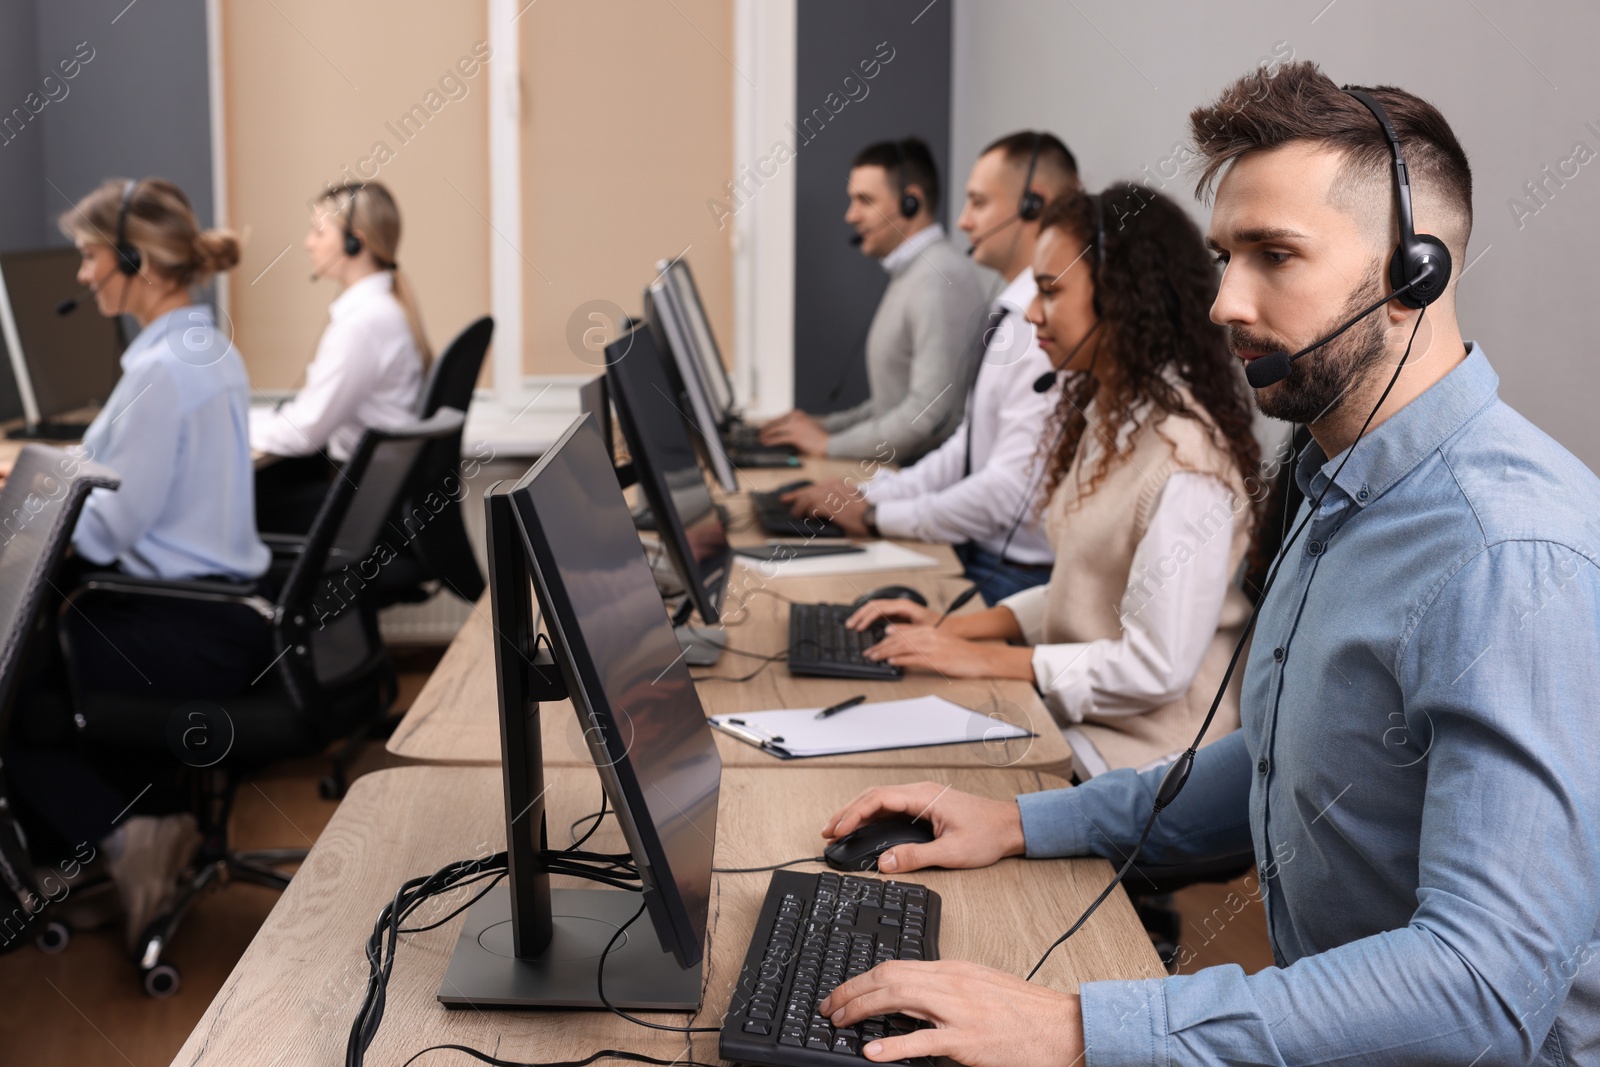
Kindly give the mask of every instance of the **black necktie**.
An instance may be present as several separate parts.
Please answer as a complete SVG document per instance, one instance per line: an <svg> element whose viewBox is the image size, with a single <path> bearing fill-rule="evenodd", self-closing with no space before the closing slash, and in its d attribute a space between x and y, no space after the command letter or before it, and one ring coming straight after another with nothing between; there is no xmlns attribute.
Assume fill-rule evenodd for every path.
<svg viewBox="0 0 1600 1067"><path fill-rule="evenodd" d="M983 366L988 348L1008 313L1008 309L997 301L990 309L983 328L978 337L976 354L967 383L967 392L964 400L965 410L965 436L963 478L971 475L972 465L973 399L978 376Z"/></svg>

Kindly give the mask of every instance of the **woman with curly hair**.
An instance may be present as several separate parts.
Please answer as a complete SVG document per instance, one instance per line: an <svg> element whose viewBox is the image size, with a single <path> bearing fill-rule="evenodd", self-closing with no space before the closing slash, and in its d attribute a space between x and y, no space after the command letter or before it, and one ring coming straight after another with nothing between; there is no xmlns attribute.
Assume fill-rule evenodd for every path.
<svg viewBox="0 0 1600 1067"><path fill-rule="evenodd" d="M900 600L871 602L849 620L858 629L883 616L894 623L868 658L948 675L1034 680L1071 745L1079 778L1158 763L1186 748L1205 714L1250 610L1236 579L1250 546L1261 504L1250 394L1209 311L1217 290L1217 270L1196 226L1176 204L1147 187L1131 185L1053 203L1043 217L1034 265L1039 290L1027 316L1063 381L1062 402L1049 432L1046 519L1057 557L1048 585L1013 595L988 610L940 619L940 612ZM1236 677L1207 738L1213 740L1239 725Z"/></svg>

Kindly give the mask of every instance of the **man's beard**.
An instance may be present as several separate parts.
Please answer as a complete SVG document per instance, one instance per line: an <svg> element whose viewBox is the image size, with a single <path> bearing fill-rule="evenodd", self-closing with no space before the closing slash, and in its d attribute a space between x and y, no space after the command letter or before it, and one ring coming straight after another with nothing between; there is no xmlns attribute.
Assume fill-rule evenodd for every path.
<svg viewBox="0 0 1600 1067"><path fill-rule="evenodd" d="M1313 423L1338 410L1347 395L1364 382L1386 353L1384 311L1381 307L1333 341L1295 361L1288 377L1278 384L1255 392L1257 406L1269 417L1295 423ZM1375 279L1350 295L1345 306L1324 329L1318 331L1314 339L1323 337L1376 301L1383 291ZM1279 347L1269 340L1230 327L1230 345L1245 349Z"/></svg>

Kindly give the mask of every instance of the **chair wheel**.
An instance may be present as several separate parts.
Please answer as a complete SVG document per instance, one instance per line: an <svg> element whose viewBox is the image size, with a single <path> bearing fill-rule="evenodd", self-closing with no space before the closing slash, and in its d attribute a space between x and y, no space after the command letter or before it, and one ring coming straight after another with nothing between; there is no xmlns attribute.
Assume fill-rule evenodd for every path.
<svg viewBox="0 0 1600 1067"><path fill-rule="evenodd" d="M51 955L57 954L65 950L71 939L71 931L67 925L59 921L52 920L46 923L35 938L35 945L41 952Z"/></svg>
<svg viewBox="0 0 1600 1067"><path fill-rule="evenodd" d="M343 798L346 792L346 784L334 775L326 775L319 780L318 787L319 795L326 800L338 800Z"/></svg>
<svg viewBox="0 0 1600 1067"><path fill-rule="evenodd" d="M160 963L141 974L144 992L152 998L163 999L174 995L181 986L181 977L177 968L169 963Z"/></svg>

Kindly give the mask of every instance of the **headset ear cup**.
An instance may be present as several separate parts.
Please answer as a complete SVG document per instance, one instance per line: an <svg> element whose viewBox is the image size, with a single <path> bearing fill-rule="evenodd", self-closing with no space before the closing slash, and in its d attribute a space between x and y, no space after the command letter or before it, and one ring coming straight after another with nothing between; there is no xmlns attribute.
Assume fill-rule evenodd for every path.
<svg viewBox="0 0 1600 1067"><path fill-rule="evenodd" d="M919 213L921 205L919 197L911 193L906 193L901 197L900 208L902 216L908 219L913 218Z"/></svg>
<svg viewBox="0 0 1600 1067"><path fill-rule="evenodd" d="M1430 234L1417 234L1409 241L1403 242L1396 250L1390 262L1389 273L1391 288L1398 290L1423 271L1425 265L1432 265L1434 271L1427 281L1397 298L1404 306L1419 309L1432 303L1442 294L1449 282L1452 271L1452 259L1446 244Z"/></svg>
<svg viewBox="0 0 1600 1067"><path fill-rule="evenodd" d="M1021 220L1028 222L1036 220L1041 214L1045 205L1044 198L1038 193L1031 190L1024 191L1019 203L1018 215Z"/></svg>
<svg viewBox="0 0 1600 1067"><path fill-rule="evenodd" d="M344 238L344 252L349 257L354 257L359 255L363 249L363 243L361 238L353 232L346 234Z"/></svg>
<svg viewBox="0 0 1600 1067"><path fill-rule="evenodd" d="M124 243L115 249L117 256L117 263L119 271L128 276L138 275L142 267L142 254L138 248L133 245Z"/></svg>

